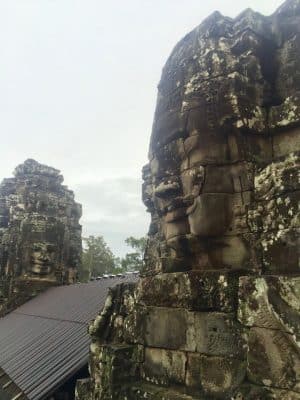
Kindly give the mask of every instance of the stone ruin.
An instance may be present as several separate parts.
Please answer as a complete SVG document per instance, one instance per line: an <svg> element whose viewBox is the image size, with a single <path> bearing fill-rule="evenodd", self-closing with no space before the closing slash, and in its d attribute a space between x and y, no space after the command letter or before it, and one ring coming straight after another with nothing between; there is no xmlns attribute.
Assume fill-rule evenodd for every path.
<svg viewBox="0 0 300 400"><path fill-rule="evenodd" d="M214 13L178 43L164 67L160 83L149 153L149 164L143 168L143 200L151 215L148 246L145 255L145 268L137 285L125 284L111 290L104 308L89 327L92 340L90 351L90 379L77 382L77 400L139 399L190 400L215 399L250 400L270 399L291 400L300 399L300 318L299 219L300 81L300 0L288 0L271 16L267 17L248 9L234 19Z"/></svg>
<svg viewBox="0 0 300 400"><path fill-rule="evenodd" d="M75 202L73 192L63 185L63 178L60 171L29 159L15 169L13 178L4 179L0 186L0 314L7 313L49 286L72 283L76 281L76 272L81 261L81 226L79 222L82 213L80 204Z"/></svg>

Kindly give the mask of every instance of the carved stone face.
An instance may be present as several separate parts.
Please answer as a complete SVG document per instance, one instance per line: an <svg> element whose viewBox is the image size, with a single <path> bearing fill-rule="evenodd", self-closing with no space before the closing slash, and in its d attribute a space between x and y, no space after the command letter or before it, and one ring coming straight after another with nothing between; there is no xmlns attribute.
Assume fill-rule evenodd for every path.
<svg viewBox="0 0 300 400"><path fill-rule="evenodd" d="M209 268L213 267L222 268L230 267L239 268L243 262L247 262L251 255L248 249L249 245L243 236L249 232L246 222L245 212L251 201L253 186L253 164L245 161L216 165L202 163L202 155L200 150L199 137L192 136L185 139L178 139L170 145L165 145L163 151L158 150L150 164L150 173L144 185L144 200L150 211L155 222L157 232L161 237L157 245L165 249L166 257L172 258L170 262L177 270L176 259L182 258L187 265L183 267ZM168 152L172 154L177 163L172 170L166 162Z"/></svg>
<svg viewBox="0 0 300 400"><path fill-rule="evenodd" d="M288 60L297 70L300 58L295 56L300 42L290 36L282 37L283 46L277 44L278 36L271 37L274 45L270 47L269 34L258 24L252 29L240 31L240 26L253 24L251 13L245 13L238 22L227 20L215 14L177 45L164 68L160 83L149 153L149 164L144 170L143 199L151 215L150 240L146 256L158 271L170 271L186 269L241 269L262 270L264 264L267 268L264 243L268 242L268 250L273 243L265 229L272 231L283 230L279 226L265 225L269 219L268 212L275 207L274 217L286 221L281 227L288 230L294 225L287 216L282 218L278 215L288 215L288 203L279 211L278 192L261 198L260 179L266 181L268 168L278 172L280 176L294 174L298 160L283 163L294 152L299 151L299 129L300 109L297 82L288 79ZM254 215L260 215L261 222L252 223ZM297 190L294 182L287 191ZM268 49L267 57L262 57L264 49ZM268 65L276 65L274 72ZM280 187L279 181L271 184ZM218 31L213 30L212 26L218 26Z"/></svg>
<svg viewBox="0 0 300 400"><path fill-rule="evenodd" d="M37 242L33 244L31 254L30 272L36 275L40 275L44 276L53 273L55 263L56 247L55 245L48 242Z"/></svg>

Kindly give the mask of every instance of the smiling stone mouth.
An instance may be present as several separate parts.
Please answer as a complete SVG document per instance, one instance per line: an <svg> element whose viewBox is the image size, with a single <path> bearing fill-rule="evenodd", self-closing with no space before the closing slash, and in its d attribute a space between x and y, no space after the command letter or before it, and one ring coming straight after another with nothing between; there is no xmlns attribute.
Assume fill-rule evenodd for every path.
<svg viewBox="0 0 300 400"><path fill-rule="evenodd" d="M33 263L33 265L36 265L44 267L50 266L54 263L51 263L48 259L47 261L35 260Z"/></svg>

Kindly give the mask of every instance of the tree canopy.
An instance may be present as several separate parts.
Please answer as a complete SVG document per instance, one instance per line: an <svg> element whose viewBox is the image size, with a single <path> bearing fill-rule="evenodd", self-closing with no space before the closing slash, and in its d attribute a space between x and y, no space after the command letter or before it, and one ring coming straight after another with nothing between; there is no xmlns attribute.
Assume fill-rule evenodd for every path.
<svg viewBox="0 0 300 400"><path fill-rule="evenodd" d="M143 265L143 258L147 239L144 237L140 238L128 237L125 242L133 251L126 254L123 258L115 257L113 253L102 236L95 236L91 235L87 238L83 238L82 266L79 272L79 280L83 282L88 280L92 277L96 277L105 274L112 274L130 271L140 270Z"/></svg>
<svg viewBox="0 0 300 400"><path fill-rule="evenodd" d="M138 271L142 269L143 265L144 253L146 245L146 240L148 240L144 237L140 238L135 238L131 236L132 237L128 237L125 241L126 244L131 247L134 251L126 254L124 258L122 259L121 260L122 269L126 271Z"/></svg>

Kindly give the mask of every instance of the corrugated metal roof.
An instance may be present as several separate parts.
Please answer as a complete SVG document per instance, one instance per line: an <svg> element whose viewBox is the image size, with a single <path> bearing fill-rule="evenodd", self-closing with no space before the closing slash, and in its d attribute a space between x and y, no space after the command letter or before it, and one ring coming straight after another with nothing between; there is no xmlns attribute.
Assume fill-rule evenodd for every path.
<svg viewBox="0 0 300 400"><path fill-rule="evenodd" d="M124 282L133 282L137 280L137 275L127 275L123 277L119 277L104 279L83 284L78 284L51 288L23 305L0 320L0 388L8 395L8 399L22 400L27 398L31 400L40 400L45 398L61 385L70 377L82 368L88 361L88 356L90 339L87 333L87 325L103 307L109 287Z"/></svg>

